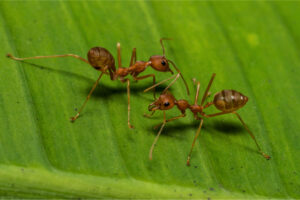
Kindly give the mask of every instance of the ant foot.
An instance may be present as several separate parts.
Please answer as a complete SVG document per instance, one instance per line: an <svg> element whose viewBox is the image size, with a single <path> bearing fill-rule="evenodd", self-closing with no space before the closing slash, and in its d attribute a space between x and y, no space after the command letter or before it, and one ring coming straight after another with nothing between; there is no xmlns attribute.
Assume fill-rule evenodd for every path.
<svg viewBox="0 0 300 200"><path fill-rule="evenodd" d="M187 166L190 166L190 157L188 157L187 162Z"/></svg>
<svg viewBox="0 0 300 200"><path fill-rule="evenodd" d="M73 124L77 118L75 117L71 117L70 120Z"/></svg>
<svg viewBox="0 0 300 200"><path fill-rule="evenodd" d="M79 117L79 113L78 115L77 113L75 117L71 117L70 120L72 123L76 121L75 120Z"/></svg>
<svg viewBox="0 0 300 200"><path fill-rule="evenodd" d="M9 58L12 58L13 57L12 54L8 53L6 56Z"/></svg>
<svg viewBox="0 0 300 200"><path fill-rule="evenodd" d="M129 124L128 123L128 127L131 129L135 128L134 127L133 125Z"/></svg>
<svg viewBox="0 0 300 200"><path fill-rule="evenodd" d="M159 124L153 127L154 130L158 129L161 125L162 124Z"/></svg>
<svg viewBox="0 0 300 200"><path fill-rule="evenodd" d="M269 160L271 157L268 155L261 151L259 152L263 155L265 159Z"/></svg>
<svg viewBox="0 0 300 200"><path fill-rule="evenodd" d="M272 158L268 155L266 154L265 154L262 155L268 160Z"/></svg>

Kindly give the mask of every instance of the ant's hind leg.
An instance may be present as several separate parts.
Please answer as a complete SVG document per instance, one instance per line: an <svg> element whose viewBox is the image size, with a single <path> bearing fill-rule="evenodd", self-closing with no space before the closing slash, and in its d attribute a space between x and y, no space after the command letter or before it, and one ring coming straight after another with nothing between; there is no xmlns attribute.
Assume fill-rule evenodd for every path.
<svg viewBox="0 0 300 200"><path fill-rule="evenodd" d="M101 78L104 73L105 72L102 72L94 84L85 101L81 107L78 113L73 117L70 118L71 122L75 122L75 121L79 116L85 106L87 102L90 98L92 94L99 82Z"/></svg>
<svg viewBox="0 0 300 200"><path fill-rule="evenodd" d="M8 54L7 53L7 57L12 59L15 60L20 61L34 59L50 58L65 57L72 57L80 60L90 65L89 61L88 61L85 59L77 55L73 54L56 55L44 56L37 56L31 57L19 58L12 56L14 55Z"/></svg>
<svg viewBox="0 0 300 200"><path fill-rule="evenodd" d="M263 152L258 144L254 135L253 134L242 119L238 113L234 112L233 112L239 119L243 125L250 135L251 137L254 141L255 142L259 152L260 152L268 161L271 157Z"/></svg>

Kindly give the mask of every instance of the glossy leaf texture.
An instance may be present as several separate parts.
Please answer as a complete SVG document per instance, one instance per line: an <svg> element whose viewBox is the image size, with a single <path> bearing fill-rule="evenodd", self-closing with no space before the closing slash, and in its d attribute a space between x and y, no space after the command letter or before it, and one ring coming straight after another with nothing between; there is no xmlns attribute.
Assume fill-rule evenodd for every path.
<svg viewBox="0 0 300 200"><path fill-rule="evenodd" d="M211 199L300 198L299 156L300 108L300 23L300 2L260 1L175 1L52 1L0 1L0 195L5 198L198 198ZM196 92L191 78L201 81L201 97L212 74L217 74L210 92L212 101L213 94L224 89L234 89L249 97L247 105L238 111L256 137L263 150L272 156L268 162L258 153L254 142L235 116L227 115L205 119L203 129L194 149L190 167L186 167L186 159L199 123L193 117L191 112L187 111L187 117L167 124L155 148L152 162L148 158L149 150L157 132L152 128L163 120L162 112L157 112L151 120L142 116L153 99L152 92L143 93L144 89L151 85L151 79L131 83L131 117L135 129L131 130L127 128L127 100L126 85L118 81L111 81L107 75L103 78L79 119L74 123L70 123L69 118L74 115L88 94L99 73L85 63L72 58L55 58L17 62L4 57L8 52L19 57L73 53L85 57L90 48L96 46L106 47L116 58L116 43L121 42L123 66L128 66L132 49L136 46L138 60L148 60L151 55L159 55L163 53L158 40L163 37L174 39L165 42L166 56L177 64L186 79L191 90L191 96L187 95L181 79L170 89L177 99L186 99L192 102ZM142 75L154 73L158 81L167 78L172 74L158 72L148 67ZM168 118L179 115L179 111L175 109L167 112ZM215 113L216 109L209 109L206 113Z"/></svg>

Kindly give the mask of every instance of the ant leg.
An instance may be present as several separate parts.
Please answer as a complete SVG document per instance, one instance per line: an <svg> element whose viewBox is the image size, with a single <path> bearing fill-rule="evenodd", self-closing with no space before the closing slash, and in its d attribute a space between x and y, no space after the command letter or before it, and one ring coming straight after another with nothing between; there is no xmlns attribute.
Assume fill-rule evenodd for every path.
<svg viewBox="0 0 300 200"><path fill-rule="evenodd" d="M206 99L209 92L209 90L211 86L216 74L214 72L213 74L208 85L202 98L200 106L201 105L202 106L205 100Z"/></svg>
<svg viewBox="0 0 300 200"><path fill-rule="evenodd" d="M160 85L168 81L169 80L175 78L173 77L180 75L178 74L176 75L174 75L166 79L159 82L160 83L155 84L148 88L143 91L143 92L147 92L152 89L158 86L159 85ZM177 80L177 77L176 78Z"/></svg>
<svg viewBox="0 0 300 200"><path fill-rule="evenodd" d="M232 112L218 112L220 113L211 114L207 115L203 113L200 113L201 115L208 118L217 116L225 114L228 114ZM207 107L211 105L207 105L210 103L206 104Z"/></svg>
<svg viewBox="0 0 300 200"><path fill-rule="evenodd" d="M155 110L154 110L150 113L152 114L143 114L145 115L143 116L148 118L152 117L155 112Z"/></svg>
<svg viewBox="0 0 300 200"><path fill-rule="evenodd" d="M115 72L110 68L108 68L109 73L110 77L111 80L115 80L116 79L115 74Z"/></svg>
<svg viewBox="0 0 300 200"><path fill-rule="evenodd" d="M199 126L196 133L196 134L192 143L192 146L190 151L188 155L187 164L187 166L190 166L190 160L192 151L196 141L200 133L203 123L203 119L201 117Z"/></svg>
<svg viewBox="0 0 300 200"><path fill-rule="evenodd" d="M136 63L136 48L133 48L132 54L129 66L131 66Z"/></svg>
<svg viewBox="0 0 300 200"><path fill-rule="evenodd" d="M196 86L197 84L197 91L195 96L195 100L194 104L197 105L198 103L199 92L200 86L200 82L195 79L197 78L193 78L192 81L193 81ZM203 107L206 108L210 106L210 105L214 105L213 104L212 102L208 103ZM210 98L211 93L212 92L208 92L206 98L206 100L209 96Z"/></svg>
<svg viewBox="0 0 300 200"><path fill-rule="evenodd" d="M194 104L197 105L198 104L198 100L200 87L200 82L197 82L197 91L196 92Z"/></svg>
<svg viewBox="0 0 300 200"><path fill-rule="evenodd" d="M117 44L117 52L118 64L118 68L122 67L121 58L121 49L119 41Z"/></svg>
<svg viewBox="0 0 300 200"><path fill-rule="evenodd" d="M199 114L195 113L194 114L194 118L197 120L201 120L202 118L197 115Z"/></svg>
<svg viewBox="0 0 300 200"><path fill-rule="evenodd" d="M127 79L127 89L128 103L128 126L129 128L133 128L135 127L131 125L130 122L130 109L131 111L130 104L130 81L131 80Z"/></svg>
<svg viewBox="0 0 300 200"><path fill-rule="evenodd" d="M148 74L150 75L140 76L142 77L137 77L133 76L133 79L137 81L140 80L150 77L153 77L153 86L155 83L155 75L153 74ZM154 94L153 92L154 98L155 99L156 99L155 90L154 88Z"/></svg>
<svg viewBox="0 0 300 200"><path fill-rule="evenodd" d="M214 103L212 102L207 102L204 107L204 109L212 105L214 105Z"/></svg>
<svg viewBox="0 0 300 200"><path fill-rule="evenodd" d="M164 127L166 123L166 116L165 111L163 111L164 113L164 120L162 125L153 143L150 149L149 156L149 160L152 160L152 154L155 146Z"/></svg>
<svg viewBox="0 0 300 200"><path fill-rule="evenodd" d="M167 122L166 123L170 122L177 119L185 117L187 115L184 113L180 115L169 119L165 121ZM162 124L159 124L155 126L154 129L156 129Z"/></svg>
<svg viewBox="0 0 300 200"><path fill-rule="evenodd" d="M79 111L75 116L76 117L72 117L70 118L71 122L75 122L75 121L79 116L85 106L87 102L90 98L91 95L98 84L101 78L104 73L105 72L102 72L94 84L86 99L84 103L81 107Z"/></svg>
<svg viewBox="0 0 300 200"><path fill-rule="evenodd" d="M208 118L211 117L218 116L220 115L232 113L236 115L239 119L243 125L250 135L253 140L254 140L259 151L266 159L270 159L271 157L263 152L262 152L260 147L257 142L254 135L253 134L242 119L238 113L234 112L219 112L221 113L217 113L208 115L202 113L203 116Z"/></svg>
<svg viewBox="0 0 300 200"><path fill-rule="evenodd" d="M250 135L251 137L255 142L259 152L260 152L268 161L271 157L263 152L258 144L254 135L253 134L242 119L238 113L234 112L232 113L235 114L239 119L243 125Z"/></svg>
<svg viewBox="0 0 300 200"><path fill-rule="evenodd" d="M72 57L80 60L90 65L89 61L77 55L73 54L56 55L44 56L37 56L31 57L19 58L12 56L14 55L8 54L7 53L7 57L8 57L14 60L20 61L32 59L50 58L65 57Z"/></svg>

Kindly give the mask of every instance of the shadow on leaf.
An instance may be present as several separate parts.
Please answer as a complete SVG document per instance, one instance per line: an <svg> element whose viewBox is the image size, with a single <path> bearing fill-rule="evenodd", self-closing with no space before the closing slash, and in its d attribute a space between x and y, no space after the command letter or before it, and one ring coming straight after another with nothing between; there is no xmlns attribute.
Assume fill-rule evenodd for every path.
<svg viewBox="0 0 300 200"><path fill-rule="evenodd" d="M100 79L100 81L97 87L93 93L93 97L94 96L98 98L106 98L109 96L122 94L126 94L127 92L127 84L125 83L121 86L111 87L103 84ZM59 69L52 68L43 66L36 64L24 61L18 61L29 65L30 65L37 68L41 70L45 70L54 73L59 73L65 76L81 79L91 83L89 84L92 85L85 90L85 92L87 96L92 87L96 80L97 79L94 80L85 76L81 75L71 72ZM138 82L131 80L131 85L130 90L131 94L142 94L144 90L152 85L153 84L144 84L146 83L141 84ZM156 87L156 97L158 97L161 92L165 89L166 85L160 85ZM149 101L153 101L153 99L147 98L143 96L145 95L138 95L141 96ZM114 82L119 82L119 80L115 80ZM137 87L136 83L139 83ZM151 93L153 91L151 91L147 93Z"/></svg>

